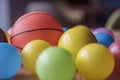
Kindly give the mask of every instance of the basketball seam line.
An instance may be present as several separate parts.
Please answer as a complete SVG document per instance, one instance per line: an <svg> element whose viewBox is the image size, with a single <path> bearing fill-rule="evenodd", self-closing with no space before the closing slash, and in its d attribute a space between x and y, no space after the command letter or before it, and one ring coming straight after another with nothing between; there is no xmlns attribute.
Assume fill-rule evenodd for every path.
<svg viewBox="0 0 120 80"><path fill-rule="evenodd" d="M37 29L31 30L27 31L29 30L22 32L18 33L12 36L11 37L10 39L12 40L15 36L28 32L30 32L40 30L55 30L63 32L62 30L50 28L40 28L42 29ZM11 42L12 42L12 41L11 40Z"/></svg>
<svg viewBox="0 0 120 80"><path fill-rule="evenodd" d="M24 48L19 47L14 45L15 47L21 50Z"/></svg>

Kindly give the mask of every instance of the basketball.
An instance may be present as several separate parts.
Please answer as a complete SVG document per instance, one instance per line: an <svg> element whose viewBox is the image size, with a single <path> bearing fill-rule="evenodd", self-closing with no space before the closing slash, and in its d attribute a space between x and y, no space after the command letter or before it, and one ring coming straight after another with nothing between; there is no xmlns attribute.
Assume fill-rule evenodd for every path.
<svg viewBox="0 0 120 80"><path fill-rule="evenodd" d="M30 41L37 39L45 40L46 41L50 43L51 45L56 46L58 43L58 41L63 32L63 31L62 27L60 23L56 18L49 14L45 12L29 12L31 13L27 13L22 16L19 18L18 19L13 26L10 37L11 39L11 44L15 46L20 50L22 50L22 49L25 45L26 44Z"/></svg>

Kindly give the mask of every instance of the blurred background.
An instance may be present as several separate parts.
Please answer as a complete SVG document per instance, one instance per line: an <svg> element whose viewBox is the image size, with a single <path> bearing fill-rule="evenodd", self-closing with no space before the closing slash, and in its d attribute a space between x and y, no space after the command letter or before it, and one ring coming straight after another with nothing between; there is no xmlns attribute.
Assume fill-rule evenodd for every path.
<svg viewBox="0 0 120 80"><path fill-rule="evenodd" d="M13 26L16 20L24 14L29 12L36 11L42 11L47 12L52 15L56 17L59 20L63 27L67 27L69 28L79 24L83 24L91 28L106 27L113 29L117 29L120 28L120 21L119 17L120 13L119 7L120 9L120 0L0 0L0 28L7 30ZM118 25L115 27L113 26ZM115 16L116 14L117 16L117 17ZM111 16L112 14L112 18Z"/></svg>

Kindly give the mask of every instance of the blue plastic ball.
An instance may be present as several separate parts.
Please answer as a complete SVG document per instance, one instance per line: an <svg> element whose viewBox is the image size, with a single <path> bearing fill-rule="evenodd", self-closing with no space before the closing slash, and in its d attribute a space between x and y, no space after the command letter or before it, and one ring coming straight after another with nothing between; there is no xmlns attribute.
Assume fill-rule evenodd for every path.
<svg viewBox="0 0 120 80"><path fill-rule="evenodd" d="M97 42L107 47L108 47L115 41L113 37L105 33L101 32L97 33L96 32L95 36L97 40Z"/></svg>
<svg viewBox="0 0 120 80"><path fill-rule="evenodd" d="M22 62L22 58L21 55L15 47L10 44L6 43L0 43L0 80L9 79L16 75L19 70L20 70Z"/></svg>

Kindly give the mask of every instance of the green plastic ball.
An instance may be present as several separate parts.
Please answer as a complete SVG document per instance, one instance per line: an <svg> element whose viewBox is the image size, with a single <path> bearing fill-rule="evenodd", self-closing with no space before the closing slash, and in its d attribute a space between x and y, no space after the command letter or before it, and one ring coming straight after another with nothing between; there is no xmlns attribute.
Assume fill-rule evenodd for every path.
<svg viewBox="0 0 120 80"><path fill-rule="evenodd" d="M38 77L42 80L72 80L72 79L74 76L76 72L76 68L74 59L71 54L72 53L70 53L66 50L62 48L56 47L50 47L46 49L39 55L39 56L36 63L36 70Z"/></svg>

